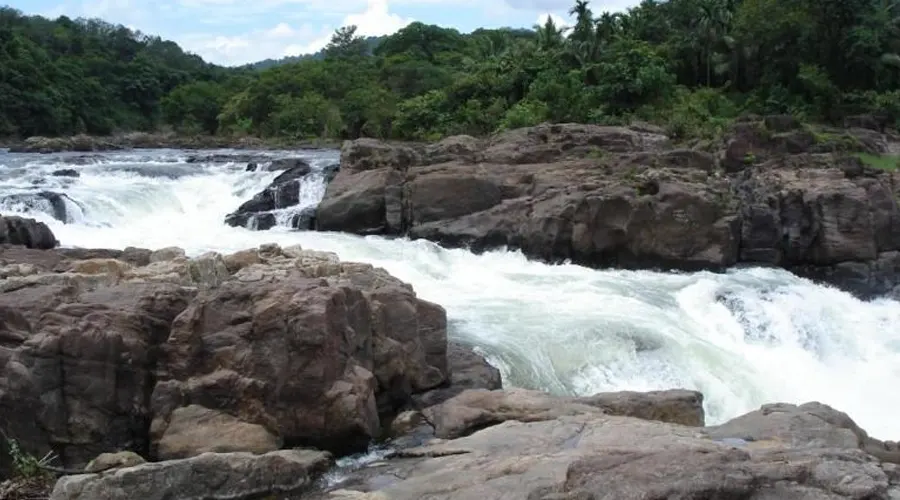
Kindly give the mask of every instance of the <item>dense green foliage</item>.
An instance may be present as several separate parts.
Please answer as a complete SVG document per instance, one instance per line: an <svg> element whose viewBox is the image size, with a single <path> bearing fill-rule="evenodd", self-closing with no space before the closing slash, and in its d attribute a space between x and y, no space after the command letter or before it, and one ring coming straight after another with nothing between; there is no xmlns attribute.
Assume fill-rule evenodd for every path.
<svg viewBox="0 0 900 500"><path fill-rule="evenodd" d="M533 29L481 29L469 34L416 22L378 43L356 36L354 26L339 29L321 55L261 70L216 68L166 42L96 21L47 20L0 10L0 134L57 134L171 126L182 132L246 135L289 139L356 137L360 135L406 139L430 139L459 132L476 135L548 121L615 123L636 119L660 123L680 136L712 136L741 113L791 113L808 120L838 123L847 115L875 112L894 125L900 114L900 3L890 0L646 0L626 13L594 15L587 1L577 0L571 11L572 27L563 29L550 21Z"/></svg>
<svg viewBox="0 0 900 500"><path fill-rule="evenodd" d="M97 20L73 20L63 17L53 21L40 17L26 17L12 9L0 7L0 136L44 134L49 135L78 133L107 134L117 130L148 130L160 125L162 99L174 89L186 83L224 77L226 70L207 64L197 56L186 54L174 43L138 33Z"/></svg>

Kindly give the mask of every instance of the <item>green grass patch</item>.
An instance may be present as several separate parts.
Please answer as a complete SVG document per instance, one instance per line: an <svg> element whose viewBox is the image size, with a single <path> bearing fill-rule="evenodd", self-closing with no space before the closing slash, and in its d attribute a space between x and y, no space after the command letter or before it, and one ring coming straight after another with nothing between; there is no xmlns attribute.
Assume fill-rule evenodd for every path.
<svg viewBox="0 0 900 500"><path fill-rule="evenodd" d="M861 160L866 165L871 167L889 171L897 170L900 166L900 155L878 155L866 153L857 153L855 156Z"/></svg>

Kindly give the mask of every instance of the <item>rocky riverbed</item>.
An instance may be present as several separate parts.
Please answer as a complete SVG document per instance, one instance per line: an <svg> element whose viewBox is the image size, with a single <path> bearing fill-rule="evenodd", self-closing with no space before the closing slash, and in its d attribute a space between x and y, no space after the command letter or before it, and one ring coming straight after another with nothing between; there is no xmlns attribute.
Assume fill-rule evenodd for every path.
<svg viewBox="0 0 900 500"><path fill-rule="evenodd" d="M720 425L706 426L702 393L684 390L606 393L577 398L502 387L498 372L467 347L447 343L446 316L440 305L420 300L411 287L372 265L339 261L333 254L269 244L228 255L212 253L188 259L178 247L159 250L39 249L6 243L0 251L0 413L3 435L21 448L15 458L3 452L0 470L10 476L23 456L50 457L46 474L64 474L46 494L53 500L98 500L230 498L387 499L645 499L649 498L892 499L900 495L900 452L896 443L873 440L845 414L820 403L768 405ZM376 440L383 442L380 459L336 468L335 458L365 450ZM4 482L0 492L13 500L34 478ZM8 217L4 223L43 232L39 222Z"/></svg>
<svg viewBox="0 0 900 500"><path fill-rule="evenodd" d="M49 226L26 217L0 216L0 481L0 499L106 500L239 499L421 499L636 500L672 498L813 499L900 499L900 450L896 442L873 439L844 412L821 403L772 403L726 421L707 422L702 393L677 387L653 392L609 392L570 398L503 385L499 371L470 346L448 341L448 317L442 305L420 298L413 287L377 266L339 260L335 254L297 246L267 244L231 253L187 254L178 247L108 249L62 248ZM813 130L783 116L739 122L723 141L682 149L655 128L549 125L508 132L487 140L456 136L432 145L399 145L364 139L345 143L339 167L314 172L328 182L323 202L294 227L421 238L480 250L508 244L544 261L567 259L597 267L723 270L741 264L781 266L867 296L895 292L900 266L896 172L867 167L855 152L892 153L896 138L877 130ZM267 167L280 171L269 186L227 216L233 226L275 217L313 171L298 159L284 158ZM196 157L195 162L256 163L269 157Z"/></svg>

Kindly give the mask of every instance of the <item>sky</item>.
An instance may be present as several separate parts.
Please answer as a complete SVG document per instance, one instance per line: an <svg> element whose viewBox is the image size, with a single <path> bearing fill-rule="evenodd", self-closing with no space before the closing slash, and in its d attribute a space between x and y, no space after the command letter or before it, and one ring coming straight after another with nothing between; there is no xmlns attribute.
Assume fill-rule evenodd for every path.
<svg viewBox="0 0 900 500"><path fill-rule="evenodd" d="M327 44L334 30L342 26L356 24L360 35L390 35L413 21L456 28L463 32L469 32L480 27L530 27L550 16L567 24L569 19L567 12L575 0L5 0L8 5L25 13L53 18L63 15L71 17L98 17L110 22L175 41L186 50L202 56L207 61L223 65L239 65L266 59L316 52ZM635 4L637 0L595 0L590 4L596 13L621 10Z"/></svg>

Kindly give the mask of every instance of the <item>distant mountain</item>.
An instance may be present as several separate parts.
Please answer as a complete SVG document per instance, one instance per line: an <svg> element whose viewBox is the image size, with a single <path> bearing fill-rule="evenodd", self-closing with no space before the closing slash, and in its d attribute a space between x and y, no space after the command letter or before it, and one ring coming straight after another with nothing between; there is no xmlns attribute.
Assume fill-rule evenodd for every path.
<svg viewBox="0 0 900 500"><path fill-rule="evenodd" d="M262 70L281 65L294 63L310 59L319 60L324 59L324 48L316 53L293 56L289 56L279 59L267 59L257 62L248 64L242 67L257 70ZM374 48L378 46L388 36L372 36L363 38L369 48L369 54L371 55Z"/></svg>

